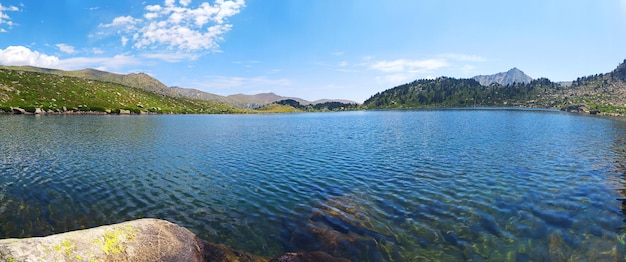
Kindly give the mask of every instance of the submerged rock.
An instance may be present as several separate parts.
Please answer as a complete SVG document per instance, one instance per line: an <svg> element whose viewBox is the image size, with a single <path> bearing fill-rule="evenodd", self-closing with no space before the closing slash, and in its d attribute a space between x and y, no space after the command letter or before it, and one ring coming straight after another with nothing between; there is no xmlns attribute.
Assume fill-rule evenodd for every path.
<svg viewBox="0 0 626 262"><path fill-rule="evenodd" d="M368 258L375 261L389 260L397 255L398 249L394 238L386 235L390 232L382 232L375 224L368 210L351 197L347 196L340 196L332 198L312 209L305 223L292 232L291 244L297 249L306 251L319 250L338 257L355 257Z"/></svg>
<svg viewBox="0 0 626 262"><path fill-rule="evenodd" d="M317 251L318 252L298 253L287 253L272 259L270 262L319 262L321 261L326 262L349 262L350 260L339 258L332 257L328 254L323 252Z"/></svg>

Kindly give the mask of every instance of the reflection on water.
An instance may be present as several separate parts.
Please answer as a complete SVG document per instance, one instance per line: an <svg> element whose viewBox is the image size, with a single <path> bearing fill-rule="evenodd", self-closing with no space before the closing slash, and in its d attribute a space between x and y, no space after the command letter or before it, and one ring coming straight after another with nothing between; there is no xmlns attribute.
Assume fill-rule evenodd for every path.
<svg viewBox="0 0 626 262"><path fill-rule="evenodd" d="M288 251L321 251L358 261L453 261L622 260L626 259L625 211L626 199L626 125L622 122L554 112L514 110L445 110L439 111L376 112L243 116L0 116L0 237L38 236L146 217L162 218L185 226L203 238L261 255L272 256Z"/></svg>

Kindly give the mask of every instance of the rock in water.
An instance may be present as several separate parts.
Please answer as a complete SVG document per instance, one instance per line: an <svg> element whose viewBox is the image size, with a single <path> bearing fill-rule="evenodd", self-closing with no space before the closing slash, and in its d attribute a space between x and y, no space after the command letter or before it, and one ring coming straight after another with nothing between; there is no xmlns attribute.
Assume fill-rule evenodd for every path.
<svg viewBox="0 0 626 262"><path fill-rule="evenodd" d="M153 219L141 219L123 223L47 236L22 239L8 239L0 240L0 260L13 261L266 261L266 259L241 252L235 251L222 246L204 241L188 230L175 224L163 220Z"/></svg>
<svg viewBox="0 0 626 262"><path fill-rule="evenodd" d="M0 240L0 261L125 261L129 262L152 261L171 261L176 262L195 261L218 262L266 262L270 259L229 248L223 245L209 242L201 239L187 229L167 221L156 219L140 219L123 223L47 236L21 239L6 239ZM318 251L312 252L286 253L270 261L291 262L314 261L343 262L348 260L333 257L323 252Z"/></svg>

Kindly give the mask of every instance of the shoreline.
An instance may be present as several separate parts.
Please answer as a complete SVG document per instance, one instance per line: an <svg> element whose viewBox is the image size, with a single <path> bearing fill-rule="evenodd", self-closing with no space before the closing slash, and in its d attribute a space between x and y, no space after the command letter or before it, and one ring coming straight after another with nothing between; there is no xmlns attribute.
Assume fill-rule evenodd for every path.
<svg viewBox="0 0 626 262"><path fill-rule="evenodd" d="M426 107L404 108L383 108L369 109L349 110L352 111L373 111L396 110L482 110L486 109L493 110L523 110L528 109L554 111L560 111L582 115L599 116L603 117L622 118L626 117L626 114L606 112L602 112L598 110L590 110L585 104L580 104L559 108L535 107L512 106L510 107L492 106L453 107ZM195 115L193 114L202 115L197 113L182 113L166 112L134 111L121 109L113 111L109 110L105 111L89 111L73 110L64 109L63 111L59 110L54 111L50 110L47 111L40 108L35 108L34 112L28 111L19 107L10 107L11 111L7 111L0 109L0 115ZM232 114L236 115L241 114L276 114L276 112L266 112L252 111L244 113L206 113L209 114L219 114L223 115ZM317 111L313 112L301 111L303 112L279 112L282 113L318 113ZM337 112L335 111L326 111L329 112Z"/></svg>

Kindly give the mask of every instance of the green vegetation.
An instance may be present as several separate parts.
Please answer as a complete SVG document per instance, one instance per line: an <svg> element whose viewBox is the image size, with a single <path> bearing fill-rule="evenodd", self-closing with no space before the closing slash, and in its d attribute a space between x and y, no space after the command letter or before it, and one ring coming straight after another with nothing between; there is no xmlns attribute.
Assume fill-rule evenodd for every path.
<svg viewBox="0 0 626 262"><path fill-rule="evenodd" d="M485 86L473 79L458 79L446 77L418 80L377 93L365 101L363 105L338 102L327 102L315 104L302 104L294 99L285 99L253 109L228 105L220 102L185 97L146 74L121 75L90 69L75 71L67 71L29 67L12 67L0 66L0 112L21 111L31 113L97 113L141 114L145 113L164 114L271 113L337 111L367 109L388 109L446 107L480 107L487 106L555 108L564 110L597 114L626 115L626 59L613 72L577 78L570 86L561 85L544 78L533 80L529 83L495 84ZM272 93L264 94L269 99L279 96Z"/></svg>
<svg viewBox="0 0 626 262"><path fill-rule="evenodd" d="M419 80L384 91L373 96L364 102L364 108L412 108L435 107L457 107L480 106L513 106L536 107L552 107L558 104L558 101L552 100L546 95L561 89L563 87L544 78L534 80L528 84L516 83L504 86L497 84L483 86L473 79L459 79L443 77L432 80Z"/></svg>
<svg viewBox="0 0 626 262"><path fill-rule="evenodd" d="M265 113L285 113L304 112L301 110L288 105L284 105L273 103L272 104L268 104L256 109L256 112Z"/></svg>
<svg viewBox="0 0 626 262"><path fill-rule="evenodd" d="M18 107L32 113L38 108L50 112L98 112L102 113L128 111L135 113L167 113L186 114L245 113L245 110L236 108L220 103L203 100L196 100L170 96L149 91L144 89L108 82L104 82L76 77L70 77L44 73L0 68L0 110L10 112L12 107Z"/></svg>
<svg viewBox="0 0 626 262"><path fill-rule="evenodd" d="M314 104L304 105L297 101L292 99L286 99L284 100L277 101L269 105L270 106L276 105L283 106L287 106L297 111L308 112L334 111L338 111L353 110L359 109L359 105L355 104L336 102L327 102Z"/></svg>
<svg viewBox="0 0 626 262"><path fill-rule="evenodd" d="M573 82L571 86L565 86L552 82L545 78L536 79L528 83L514 83L506 85L494 84L483 86L473 79L459 79L444 77L431 80L417 80L376 94L365 101L362 107L366 109L408 108L449 107L476 107L491 106L552 108L597 114L616 115L626 115L626 60L613 71L609 73L579 78Z"/></svg>

